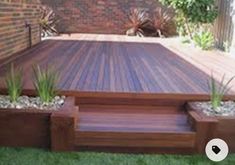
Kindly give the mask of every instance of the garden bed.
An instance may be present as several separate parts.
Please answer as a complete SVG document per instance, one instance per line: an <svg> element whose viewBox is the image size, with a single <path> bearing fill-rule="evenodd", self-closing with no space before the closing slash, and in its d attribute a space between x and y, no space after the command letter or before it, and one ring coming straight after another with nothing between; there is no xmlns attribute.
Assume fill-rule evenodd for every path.
<svg viewBox="0 0 235 165"><path fill-rule="evenodd" d="M192 102L187 104L187 110L189 111L190 121L192 123L193 127L197 133L196 142L196 146L198 151L200 152L204 152L204 150L206 143L210 140L214 138L220 138L222 139L228 144L230 152L235 152L235 123L235 116L214 116L208 115L203 112L203 109L201 109L194 103Z"/></svg>
<svg viewBox="0 0 235 165"><path fill-rule="evenodd" d="M72 149L72 145L74 128L76 123L78 110L75 105L75 101L73 97L67 97L63 105L60 109L56 110L51 110L27 109L0 109L0 146L23 147L31 147L50 148L54 150L68 150Z"/></svg>

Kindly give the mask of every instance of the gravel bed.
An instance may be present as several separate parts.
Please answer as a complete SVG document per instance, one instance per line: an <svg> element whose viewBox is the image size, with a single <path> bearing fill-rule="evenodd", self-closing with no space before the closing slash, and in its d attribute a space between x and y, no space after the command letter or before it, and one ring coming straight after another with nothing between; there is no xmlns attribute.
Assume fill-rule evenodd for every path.
<svg viewBox="0 0 235 165"><path fill-rule="evenodd" d="M211 102L195 102L195 104L196 108L202 110L206 115L211 116L235 116L235 102L233 101L226 101L221 103L223 104L219 107L215 109L212 108Z"/></svg>
<svg viewBox="0 0 235 165"><path fill-rule="evenodd" d="M10 101L10 96L0 95L0 108L4 108L4 109L8 108L25 109L32 109L49 110L58 110L63 105L65 100L65 96L57 96L51 101L53 102L47 103L43 103L39 97L35 97L21 96L18 98L17 102L13 103Z"/></svg>

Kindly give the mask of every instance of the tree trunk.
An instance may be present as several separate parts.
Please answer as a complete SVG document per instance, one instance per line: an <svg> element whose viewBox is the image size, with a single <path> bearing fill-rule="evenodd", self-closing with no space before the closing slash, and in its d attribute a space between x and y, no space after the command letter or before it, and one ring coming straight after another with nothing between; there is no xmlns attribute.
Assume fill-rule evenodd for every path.
<svg viewBox="0 0 235 165"><path fill-rule="evenodd" d="M188 34L191 40L192 38L193 40L193 36L191 30L189 26L189 23L187 17L185 17L185 24Z"/></svg>

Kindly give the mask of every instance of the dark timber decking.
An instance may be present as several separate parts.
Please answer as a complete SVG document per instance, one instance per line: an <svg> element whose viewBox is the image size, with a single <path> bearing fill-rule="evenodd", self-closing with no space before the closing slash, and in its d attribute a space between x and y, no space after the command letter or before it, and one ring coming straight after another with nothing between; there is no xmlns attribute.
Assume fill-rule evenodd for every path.
<svg viewBox="0 0 235 165"><path fill-rule="evenodd" d="M69 91L85 91L94 92L98 91L103 92L126 92L149 93L166 93L201 94L206 94L208 91L207 83L208 79L208 75L198 69L174 53L159 44L143 43L138 43L98 41L79 41L47 40L49 41L44 41L31 49L17 55L0 64L0 88L4 87L3 79L8 65L3 65L12 62L16 65L21 67L24 69L25 85L25 89L32 89L32 71L31 69L34 64L39 64L45 68L47 65L55 67L59 71L60 75L59 89Z"/></svg>
<svg viewBox="0 0 235 165"><path fill-rule="evenodd" d="M59 136L53 137L58 143L57 150L66 150L65 146L69 144L69 150L79 149L108 151L141 152L176 153L187 153L204 152L204 143L207 139L206 133L211 130L210 123L204 123L196 127L185 108L186 101L195 100L209 100L207 83L209 76L173 52L169 50L160 44L146 43L95 41L61 40L46 40L30 49L4 60L0 62L0 88L4 89L4 78L9 64L13 63L17 66L22 67L24 71L24 89L30 89L23 91L27 93L33 89L32 80L32 66L38 64L45 68L46 66L54 67L60 74L59 89L66 94L74 96L78 107L74 116L69 116L71 123L62 123L65 121L59 117L57 122L60 123L56 129ZM67 130L61 130L60 124L70 125L71 129ZM65 133L63 131L71 132L64 137ZM198 127L203 131L197 131ZM0 92L4 93L3 89Z"/></svg>

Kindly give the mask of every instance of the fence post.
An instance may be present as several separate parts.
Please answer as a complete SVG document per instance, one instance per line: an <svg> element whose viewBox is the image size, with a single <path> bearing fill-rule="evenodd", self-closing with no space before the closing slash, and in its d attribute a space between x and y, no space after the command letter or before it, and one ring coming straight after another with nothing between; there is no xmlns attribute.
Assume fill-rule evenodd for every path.
<svg viewBox="0 0 235 165"><path fill-rule="evenodd" d="M233 38L233 34L234 28L233 21L234 13L233 15L234 10L233 3L234 5L234 0L216 0L216 4L218 7L218 17L215 22L212 30L214 34L216 42L216 47L223 50L227 49L226 47L232 45L234 41L233 42L235 35Z"/></svg>

